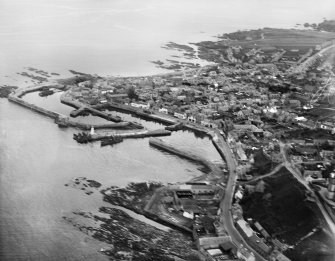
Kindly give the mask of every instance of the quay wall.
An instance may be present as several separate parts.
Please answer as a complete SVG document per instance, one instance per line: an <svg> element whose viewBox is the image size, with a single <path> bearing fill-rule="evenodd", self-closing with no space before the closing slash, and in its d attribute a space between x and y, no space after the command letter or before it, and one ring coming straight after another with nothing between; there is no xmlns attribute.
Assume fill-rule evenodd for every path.
<svg viewBox="0 0 335 261"><path fill-rule="evenodd" d="M131 106L121 104L113 103L106 103L106 104L94 106L94 108L99 109L105 108L106 109L114 109L114 110L132 114L146 120L149 120L161 123L170 125L171 124L175 124L178 122L177 119L172 119L162 116L155 114L151 114L143 112L142 110Z"/></svg>
<svg viewBox="0 0 335 261"><path fill-rule="evenodd" d="M181 122L179 123L178 123L171 125L165 127L166 130L173 131L177 131L183 128L184 124Z"/></svg>
<svg viewBox="0 0 335 261"><path fill-rule="evenodd" d="M20 98L26 94L29 93L37 91L42 89L46 87L51 87L59 89L64 89L65 87L66 86L60 85L57 83L44 83L40 84L24 88L20 88L15 91L14 96Z"/></svg>
<svg viewBox="0 0 335 261"><path fill-rule="evenodd" d="M116 122L120 122L121 120L121 118L117 116L114 116L105 112L100 111L91 107L87 107L86 109L91 112L92 115L95 115L106 119L109 120Z"/></svg>
<svg viewBox="0 0 335 261"><path fill-rule="evenodd" d="M70 116L75 118L76 117L78 116L85 111L87 110L85 109L87 108L83 107L81 108L80 108L76 110L74 110L70 112Z"/></svg>
<svg viewBox="0 0 335 261"><path fill-rule="evenodd" d="M150 145L158 148L171 153L187 159L193 161L198 162L209 168L210 170L215 171L219 171L218 167L214 164L208 160L198 155L196 155L190 152L178 149L169 144L168 144L161 140L156 138L150 138L149 143Z"/></svg>
<svg viewBox="0 0 335 261"><path fill-rule="evenodd" d="M208 130L203 128L203 127L190 124L186 123L185 125L184 123L184 127L187 129L196 133L200 133L204 135L210 137L208 138L212 138L213 137L209 134Z"/></svg>
<svg viewBox="0 0 335 261"><path fill-rule="evenodd" d="M160 130L149 131L141 133L137 133L127 134L128 133L116 135L114 136L119 136L125 138L137 138L152 137L163 136L167 136L171 135L171 131L170 131L163 129L158 129Z"/></svg>
<svg viewBox="0 0 335 261"><path fill-rule="evenodd" d="M63 93L60 98L61 103L62 103L69 106L74 108L77 109L83 108L84 110L84 105L71 99L66 97L66 93Z"/></svg>
<svg viewBox="0 0 335 261"><path fill-rule="evenodd" d="M185 232L192 233L192 231L191 229L184 226L180 225L177 223L172 221L165 217L160 215L155 215L157 214L153 213L149 210L148 211L144 213L144 216L157 222L163 224L161 225L171 226L177 229L182 232Z"/></svg>
<svg viewBox="0 0 335 261"><path fill-rule="evenodd" d="M92 126L96 129L121 128L132 128L130 127L137 128L144 128L140 125L129 122L122 122L106 124L87 124L74 121L70 119L66 116L46 109L40 107L36 105L30 103L22 99L17 96L19 94L12 94L8 96L8 100L22 106L34 111L35 111L43 115L51 118L54 119L56 124L60 124L59 123L63 124L63 126L79 128L85 130L90 130Z"/></svg>
<svg viewBox="0 0 335 261"><path fill-rule="evenodd" d="M84 104L80 102L73 99L66 93L66 92L62 94L60 98L61 102L62 103L75 108L78 110L76 111L72 111L70 115L75 117L85 110L90 111L91 114L94 115L98 116L105 119L116 122L121 122L121 118L116 116L111 115L105 112L100 111L96 108L90 107L92 106L87 106Z"/></svg>
<svg viewBox="0 0 335 261"><path fill-rule="evenodd" d="M120 133L113 133L97 134L91 135L91 140L94 141L111 138L112 137L132 138L143 138L148 137L163 136L167 136L171 135L171 132L164 129L158 129L160 130L148 131L150 130L139 131Z"/></svg>
<svg viewBox="0 0 335 261"><path fill-rule="evenodd" d="M89 124L81 123L69 120L64 122L66 123L65 124L70 127L75 127L79 128L83 130L90 130L92 126L95 129L103 129L122 128L126 128L131 126L131 123L129 122L112 123L108 124Z"/></svg>

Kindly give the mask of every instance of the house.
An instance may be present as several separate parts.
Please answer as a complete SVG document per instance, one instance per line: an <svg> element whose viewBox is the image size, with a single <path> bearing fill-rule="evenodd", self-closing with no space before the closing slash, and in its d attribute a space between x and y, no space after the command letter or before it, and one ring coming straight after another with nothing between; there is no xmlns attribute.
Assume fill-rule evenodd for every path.
<svg viewBox="0 0 335 261"><path fill-rule="evenodd" d="M215 191L215 186L209 185L204 185L200 184L196 185L192 185L184 184L186 185L181 185L177 187L176 193L179 197L179 195L183 195L186 193L193 195L214 195Z"/></svg>
<svg viewBox="0 0 335 261"><path fill-rule="evenodd" d="M335 125L331 123L327 122L322 123L320 125L320 129L322 129L330 131L333 133L335 133Z"/></svg>
<svg viewBox="0 0 335 261"><path fill-rule="evenodd" d="M206 127L213 128L218 128L217 124L209 121L203 120L200 122L201 125Z"/></svg>
<svg viewBox="0 0 335 261"><path fill-rule="evenodd" d="M166 114L168 114L168 109L164 108L160 108L159 111L160 112Z"/></svg>
<svg viewBox="0 0 335 261"><path fill-rule="evenodd" d="M185 114L175 112L174 115L174 117L185 120L186 118L187 120L187 115Z"/></svg>
<svg viewBox="0 0 335 261"><path fill-rule="evenodd" d="M233 256L236 256L237 255L237 251L238 247L231 241L227 241L227 242L220 244L219 248L224 252L229 252L233 254Z"/></svg>
<svg viewBox="0 0 335 261"><path fill-rule="evenodd" d="M231 236L223 236L215 237L211 236L213 237L199 237L196 241L197 244L199 248L206 249L211 249L218 248L219 246L219 245L231 240L230 237Z"/></svg>
<svg viewBox="0 0 335 261"><path fill-rule="evenodd" d="M194 116L190 116L186 119L190 122L196 123L194 122L196 122L196 118Z"/></svg>
<svg viewBox="0 0 335 261"><path fill-rule="evenodd" d="M254 254L246 249L247 248L239 248L237 254L237 258L238 256L239 260L250 261L254 261L256 260Z"/></svg>
<svg viewBox="0 0 335 261"><path fill-rule="evenodd" d="M129 104L132 105L130 106L137 108L148 109L150 108L150 104L149 103L145 104L147 103L135 102L137 103L133 102Z"/></svg>
<svg viewBox="0 0 335 261"><path fill-rule="evenodd" d="M333 150L322 150L320 153L321 156L324 157L330 157L335 156L335 151Z"/></svg>
<svg viewBox="0 0 335 261"><path fill-rule="evenodd" d="M248 238L250 238L253 234L254 231L252 230L250 226L244 219L241 219L237 221L236 226L237 224L237 228L241 233L242 231L242 234Z"/></svg>
<svg viewBox="0 0 335 261"><path fill-rule="evenodd" d="M262 238L258 237L256 233L255 233L247 222L243 219L239 219L236 224L238 231L240 231L242 235L253 248L262 255L265 256L269 254L271 250L271 248L266 244Z"/></svg>
<svg viewBox="0 0 335 261"><path fill-rule="evenodd" d="M305 122L299 122L298 125L305 128L310 129L316 129L316 123L312 121L309 120Z"/></svg>
<svg viewBox="0 0 335 261"><path fill-rule="evenodd" d="M217 248L212 248L214 249L207 249L205 252L207 255L209 261L214 261L225 260L229 260L229 257L221 252L221 250Z"/></svg>

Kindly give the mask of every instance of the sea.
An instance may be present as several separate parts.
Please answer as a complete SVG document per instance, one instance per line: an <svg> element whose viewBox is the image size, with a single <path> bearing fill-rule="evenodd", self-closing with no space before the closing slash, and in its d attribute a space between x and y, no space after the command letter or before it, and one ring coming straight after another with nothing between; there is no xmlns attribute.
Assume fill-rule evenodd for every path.
<svg viewBox="0 0 335 261"><path fill-rule="evenodd" d="M29 78L18 75L29 67L60 74L60 78L70 76L69 69L105 76L129 76L150 75L166 71L156 67L151 61L169 59L177 52L161 48L168 42L187 44L207 40L215 40L218 35L244 29L254 29L266 27L291 28L307 22L312 23L334 18L335 2L328 0L319 1L313 0L277 1L257 0L57 0L0 0L0 85L26 86L33 83ZM164 183L183 182L203 174L201 166L149 147L148 139L127 140L112 147L100 147L100 143L78 144L72 139L76 129L59 129L53 120L0 98L0 260L108 260L99 251L104 244L88 236L66 222L63 217L77 211L96 212L103 204L100 192L89 195L64 185L75 178L84 177L98 181L105 186L124 186L130 182L158 181ZM200 137L188 131L179 131L163 139L182 148L202 155L215 162L222 161L208 138ZM38 105L67 115L73 109L58 102L61 91L47 97L41 97L36 93L27 94L23 98ZM159 128L163 125L133 118L129 115L119 114L124 119L137 120L149 129ZM77 121L98 123L104 120L90 116Z"/></svg>

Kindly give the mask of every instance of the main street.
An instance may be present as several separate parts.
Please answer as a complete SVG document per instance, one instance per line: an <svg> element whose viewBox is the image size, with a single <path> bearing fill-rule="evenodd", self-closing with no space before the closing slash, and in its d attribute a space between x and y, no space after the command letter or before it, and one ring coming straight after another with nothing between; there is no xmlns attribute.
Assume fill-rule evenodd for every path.
<svg viewBox="0 0 335 261"><path fill-rule="evenodd" d="M224 197L220 204L221 214L220 220L223 224L225 229L235 244L240 247L243 245L243 247L248 249L249 251L254 253L256 260L265 261L265 259L249 246L237 230L234 225L231 213L231 209L236 183L236 163L232 153L228 145L217 130L213 135L213 140L216 142L225 158L229 172L229 177L228 179Z"/></svg>

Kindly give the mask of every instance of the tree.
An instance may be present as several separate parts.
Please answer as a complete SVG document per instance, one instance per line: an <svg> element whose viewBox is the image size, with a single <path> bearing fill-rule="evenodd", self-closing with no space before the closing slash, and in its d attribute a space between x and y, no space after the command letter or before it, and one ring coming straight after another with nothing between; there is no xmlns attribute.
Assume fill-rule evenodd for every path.
<svg viewBox="0 0 335 261"><path fill-rule="evenodd" d="M127 89L127 93L128 97L132 100L135 99L133 100L138 100L138 96L135 91L135 89L132 85L132 87L130 87Z"/></svg>

